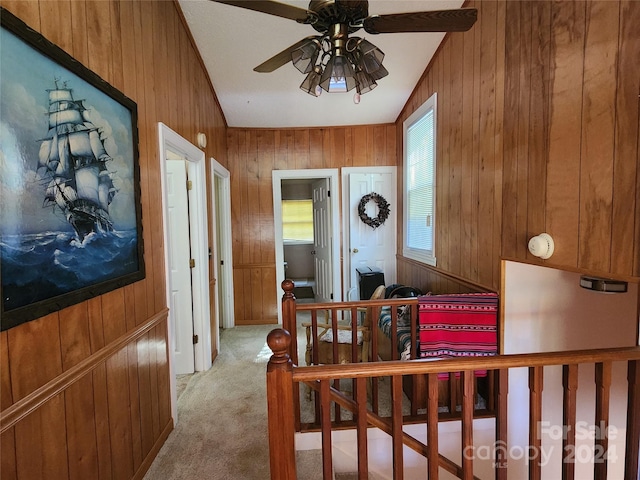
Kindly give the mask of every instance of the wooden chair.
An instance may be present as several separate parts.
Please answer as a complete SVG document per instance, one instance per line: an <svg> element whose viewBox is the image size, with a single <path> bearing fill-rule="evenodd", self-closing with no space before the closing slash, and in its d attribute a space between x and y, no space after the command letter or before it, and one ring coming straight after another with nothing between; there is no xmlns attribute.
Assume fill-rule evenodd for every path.
<svg viewBox="0 0 640 480"><path fill-rule="evenodd" d="M306 322L301 325L306 328L307 342L305 360L307 365L313 365L313 349L317 348L318 356L317 364L352 363L352 325L337 324L337 338L338 348L337 361L333 362L333 341L334 333L329 318L328 309L325 313L325 323L317 323L318 334L316 339L312 339L312 324ZM360 307L357 311L364 312L363 323L357 327L357 362L368 362L370 353L373 308ZM372 293L371 300L384 298L385 288L382 284Z"/></svg>

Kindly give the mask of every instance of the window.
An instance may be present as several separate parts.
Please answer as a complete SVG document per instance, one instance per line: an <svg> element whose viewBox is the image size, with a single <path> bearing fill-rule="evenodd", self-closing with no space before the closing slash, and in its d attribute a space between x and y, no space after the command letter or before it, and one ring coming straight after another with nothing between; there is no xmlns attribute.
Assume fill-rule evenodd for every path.
<svg viewBox="0 0 640 480"><path fill-rule="evenodd" d="M404 158L404 179L403 192L404 208L403 225L404 235L403 256L413 259L436 266L435 250L435 211L436 121L436 95L435 93L403 123Z"/></svg>
<svg viewBox="0 0 640 480"><path fill-rule="evenodd" d="M283 243L313 243L313 207L311 198L302 200L282 200Z"/></svg>

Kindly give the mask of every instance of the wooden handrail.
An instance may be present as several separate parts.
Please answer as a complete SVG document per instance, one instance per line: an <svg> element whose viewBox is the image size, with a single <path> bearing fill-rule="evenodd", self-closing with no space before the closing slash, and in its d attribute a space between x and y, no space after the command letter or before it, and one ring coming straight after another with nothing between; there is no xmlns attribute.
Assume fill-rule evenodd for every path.
<svg viewBox="0 0 640 480"><path fill-rule="evenodd" d="M308 382L316 380L401 375L409 375L483 369L490 370L524 367L531 367L603 362L608 361L619 361L640 360L640 347L622 347L618 348L523 354L509 354L486 357L461 357L452 359L399 361L394 361L371 363L358 363L331 365L315 365L304 367L297 367L293 373L293 381L298 382Z"/></svg>

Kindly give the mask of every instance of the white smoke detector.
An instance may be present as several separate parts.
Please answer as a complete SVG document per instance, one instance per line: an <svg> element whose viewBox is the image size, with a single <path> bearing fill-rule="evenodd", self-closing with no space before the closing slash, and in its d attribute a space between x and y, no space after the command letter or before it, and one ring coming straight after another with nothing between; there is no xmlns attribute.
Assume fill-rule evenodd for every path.
<svg viewBox="0 0 640 480"><path fill-rule="evenodd" d="M554 242L552 238L549 234L545 233L540 234L529 239L528 248L531 254L542 259L547 259L551 257L554 251Z"/></svg>

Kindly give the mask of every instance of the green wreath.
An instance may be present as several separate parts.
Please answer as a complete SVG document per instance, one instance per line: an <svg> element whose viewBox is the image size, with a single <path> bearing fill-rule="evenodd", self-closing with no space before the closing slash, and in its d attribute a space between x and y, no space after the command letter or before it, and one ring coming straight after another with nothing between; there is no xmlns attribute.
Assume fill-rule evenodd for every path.
<svg viewBox="0 0 640 480"><path fill-rule="evenodd" d="M374 192L363 196L360 201L358 207L358 211L359 217L363 223L375 229L384 224L390 214L389 204L384 197ZM378 215L374 218L367 215L364 209L370 200L376 202L378 209Z"/></svg>

